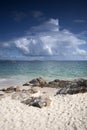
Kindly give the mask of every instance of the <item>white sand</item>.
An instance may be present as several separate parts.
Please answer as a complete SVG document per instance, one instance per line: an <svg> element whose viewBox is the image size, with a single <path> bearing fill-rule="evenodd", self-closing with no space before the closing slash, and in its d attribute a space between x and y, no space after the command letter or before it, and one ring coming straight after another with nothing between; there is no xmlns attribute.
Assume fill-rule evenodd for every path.
<svg viewBox="0 0 87 130"><path fill-rule="evenodd" d="M24 104L20 103L20 101L16 100L12 100L10 96L1 99L0 102L0 130L87 130L87 93L83 93L85 94L68 95L64 95L52 96L52 103L50 107L45 107L41 109L34 107L30 107Z"/></svg>

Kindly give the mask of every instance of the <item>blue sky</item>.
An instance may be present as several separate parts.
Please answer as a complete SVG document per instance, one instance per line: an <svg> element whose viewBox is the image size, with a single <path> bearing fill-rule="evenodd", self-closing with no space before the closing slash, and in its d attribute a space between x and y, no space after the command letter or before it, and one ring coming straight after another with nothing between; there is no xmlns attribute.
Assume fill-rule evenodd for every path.
<svg viewBox="0 0 87 130"><path fill-rule="evenodd" d="M0 1L0 59L29 60L87 60L87 1L85 0L50 0L19 0L2 0L4 1Z"/></svg>

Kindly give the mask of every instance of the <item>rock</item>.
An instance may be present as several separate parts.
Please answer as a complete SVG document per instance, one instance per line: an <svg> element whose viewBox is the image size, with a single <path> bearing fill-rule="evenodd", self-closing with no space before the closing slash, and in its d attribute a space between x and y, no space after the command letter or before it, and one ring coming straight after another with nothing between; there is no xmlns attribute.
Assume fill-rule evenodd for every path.
<svg viewBox="0 0 87 130"><path fill-rule="evenodd" d="M34 79L30 81L27 83L23 84L23 86L38 86L42 87L46 86L47 82L46 84L46 81L41 77Z"/></svg>
<svg viewBox="0 0 87 130"><path fill-rule="evenodd" d="M58 82L52 81L48 83L47 87L56 88L60 87L59 86L59 80Z"/></svg>
<svg viewBox="0 0 87 130"><path fill-rule="evenodd" d="M34 86L40 86L40 84L38 78L31 80L32 81L28 82Z"/></svg>
<svg viewBox="0 0 87 130"><path fill-rule="evenodd" d="M15 87L11 86L11 87L1 89L0 91L2 91L8 93L17 92L21 91L20 87Z"/></svg>
<svg viewBox="0 0 87 130"><path fill-rule="evenodd" d="M44 98L46 102L46 106L50 106L51 104L51 100L47 95L46 97L42 97Z"/></svg>
<svg viewBox="0 0 87 130"><path fill-rule="evenodd" d="M75 80L68 82L68 83L64 88L58 89L57 93L55 94L71 94L82 93L87 92L87 79L77 79L79 80Z"/></svg>
<svg viewBox="0 0 87 130"><path fill-rule="evenodd" d="M39 88L31 88L33 94L38 92L39 90Z"/></svg>
<svg viewBox="0 0 87 130"><path fill-rule="evenodd" d="M0 100L5 97L5 93L2 91L0 91Z"/></svg>
<svg viewBox="0 0 87 130"><path fill-rule="evenodd" d="M0 96L3 96L5 93L2 91L0 91Z"/></svg>
<svg viewBox="0 0 87 130"><path fill-rule="evenodd" d="M55 88L63 88L67 86L70 82L71 81L65 80L61 80L57 79L48 83L48 87Z"/></svg>
<svg viewBox="0 0 87 130"><path fill-rule="evenodd" d="M23 89L22 92L27 93L29 93L31 96L36 97L40 96L41 94L39 90L34 88L32 88L27 90Z"/></svg>
<svg viewBox="0 0 87 130"><path fill-rule="evenodd" d="M27 83L23 84L23 86L30 86L30 83L29 82L25 82Z"/></svg>
<svg viewBox="0 0 87 130"><path fill-rule="evenodd" d="M14 87L14 91L19 92L21 91L20 87L18 85L15 89Z"/></svg>
<svg viewBox="0 0 87 130"><path fill-rule="evenodd" d="M37 79L39 83L39 86L43 87L44 86L47 84L45 80L41 77L37 78Z"/></svg>
<svg viewBox="0 0 87 130"><path fill-rule="evenodd" d="M7 92L5 93L10 93L14 92L14 87L12 86L13 87L9 87L3 91Z"/></svg>
<svg viewBox="0 0 87 130"><path fill-rule="evenodd" d="M30 89L29 89L25 90L27 89L22 89L22 92L28 93L27 92L31 94L34 94L38 92L39 90L36 88L32 88Z"/></svg>
<svg viewBox="0 0 87 130"><path fill-rule="evenodd" d="M21 101L28 99L30 96L30 94L28 93L20 92L16 92L12 94L11 97L13 99Z"/></svg>
<svg viewBox="0 0 87 130"><path fill-rule="evenodd" d="M16 92L11 95L12 99L14 99L22 101L26 99L27 99L32 96L36 96L36 93L38 97L38 92L40 91L35 88L31 88L33 89L27 89L29 90L24 89L20 91L14 91ZM19 88L19 90L20 90L20 89ZM40 94L39 93L39 95L40 95Z"/></svg>
<svg viewBox="0 0 87 130"><path fill-rule="evenodd" d="M7 87L9 88L4 88L0 90L1 91L9 93L14 91L14 87Z"/></svg>
<svg viewBox="0 0 87 130"><path fill-rule="evenodd" d="M61 80L57 79L48 83L48 87L59 88L67 88L65 87L70 86L74 87L77 86L75 87L83 86L87 86L87 80L85 79L76 79L71 81L67 80Z"/></svg>
<svg viewBox="0 0 87 130"><path fill-rule="evenodd" d="M6 88L2 88L1 90L0 88L0 91L3 91L4 93L5 89Z"/></svg>
<svg viewBox="0 0 87 130"><path fill-rule="evenodd" d="M37 97L41 95L41 92L39 91L35 93L32 93L31 96L33 97Z"/></svg>
<svg viewBox="0 0 87 130"><path fill-rule="evenodd" d="M39 96L40 97L31 97L28 99L22 102L23 103L27 105L41 108L43 107L50 106L51 102L52 101L48 98Z"/></svg>

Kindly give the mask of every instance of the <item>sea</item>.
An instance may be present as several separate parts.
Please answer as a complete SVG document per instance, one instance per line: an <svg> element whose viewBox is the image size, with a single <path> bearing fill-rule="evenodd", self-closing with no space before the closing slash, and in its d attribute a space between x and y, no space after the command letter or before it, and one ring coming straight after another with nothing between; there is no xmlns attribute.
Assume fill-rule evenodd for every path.
<svg viewBox="0 0 87 130"><path fill-rule="evenodd" d="M68 79L70 80L78 78L87 78L87 61L5 61L1 60L0 63L0 86L9 86L22 85L26 82L30 81L30 80L38 77L42 77L47 81L51 81L55 79Z"/></svg>

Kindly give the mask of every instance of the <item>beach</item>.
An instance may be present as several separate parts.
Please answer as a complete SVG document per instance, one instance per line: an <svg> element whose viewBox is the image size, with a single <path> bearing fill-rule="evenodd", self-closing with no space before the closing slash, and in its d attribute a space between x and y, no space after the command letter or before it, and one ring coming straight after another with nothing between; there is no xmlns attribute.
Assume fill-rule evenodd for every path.
<svg viewBox="0 0 87 130"><path fill-rule="evenodd" d="M57 88L45 87L36 87L34 88L36 92L30 95L34 97L42 96L46 97L47 95L51 101L50 105L41 108L27 105L22 102L22 98L19 98L19 94L22 93L26 94L24 90L27 92L30 86L21 86L19 90L19 88L15 89L15 93L11 88L7 90L2 91L4 92L4 97L2 93L2 97L0 94L0 130L87 130L87 93L80 93L69 95L71 94L59 94L55 96L56 91L57 93ZM23 100L26 99L26 95L23 95Z"/></svg>
<svg viewBox="0 0 87 130"><path fill-rule="evenodd" d="M25 61L14 61L16 62L8 61L0 61L0 130L87 130L87 70L86 72L87 65L87 61L63 61L59 62L55 61ZM35 78L38 77L41 76L40 78ZM37 89L33 91L32 89Z"/></svg>
<svg viewBox="0 0 87 130"><path fill-rule="evenodd" d="M0 0L0 64L0 130L87 130L87 0L23 0Z"/></svg>

